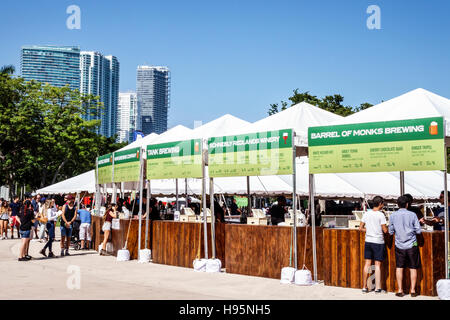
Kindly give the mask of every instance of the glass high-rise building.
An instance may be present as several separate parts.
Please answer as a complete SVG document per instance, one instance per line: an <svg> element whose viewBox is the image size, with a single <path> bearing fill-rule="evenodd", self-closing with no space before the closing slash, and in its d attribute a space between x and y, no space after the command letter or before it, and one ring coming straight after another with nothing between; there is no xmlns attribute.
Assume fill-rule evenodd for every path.
<svg viewBox="0 0 450 320"><path fill-rule="evenodd" d="M141 129L140 128L137 105L137 98L136 93L131 92L127 93L119 93L118 113L117 114L118 122L117 126L118 140L120 142L132 142L134 137L134 132Z"/></svg>
<svg viewBox="0 0 450 320"><path fill-rule="evenodd" d="M103 108L98 111L98 116L87 115L84 117L86 120L101 119L101 125L97 133L108 137L115 136L117 128L117 115L119 95L119 63L116 57L112 56L103 56L101 53L92 51L82 51L80 55L80 93L91 94L101 97L99 101L103 103Z"/></svg>
<svg viewBox="0 0 450 320"><path fill-rule="evenodd" d="M80 48L71 46L23 46L21 50L21 75L26 81L34 80L54 86L61 87L68 85L72 89L80 89Z"/></svg>
<svg viewBox="0 0 450 320"><path fill-rule="evenodd" d="M140 114L141 131L146 135L153 133L160 134L167 131L168 121L168 114L170 94L170 72L167 67L153 66L138 66L137 71L137 95L138 107Z"/></svg>

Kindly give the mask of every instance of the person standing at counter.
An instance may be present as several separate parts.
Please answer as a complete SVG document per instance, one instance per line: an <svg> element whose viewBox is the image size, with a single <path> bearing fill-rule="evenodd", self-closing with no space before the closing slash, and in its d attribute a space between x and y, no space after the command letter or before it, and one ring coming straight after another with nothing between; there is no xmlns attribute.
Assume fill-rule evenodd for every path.
<svg viewBox="0 0 450 320"><path fill-rule="evenodd" d="M404 196L400 196L397 201L398 207L401 208L390 216L389 232L390 236L395 234L395 246L396 268L396 276L398 287L398 291L395 296L403 297L404 295L402 286L403 282L403 268L410 268L411 287L410 291L411 297L415 297L418 295L415 291L417 276L417 269L421 268L420 254L416 235L421 234L421 229L419 221L415 213L408 210L408 198Z"/></svg>
<svg viewBox="0 0 450 320"><path fill-rule="evenodd" d="M365 245L364 252L365 264L363 274L363 293L368 293L368 277L372 263L375 261L375 287L376 285L375 293L382 293L381 284L381 264L384 260L386 251L384 239L384 234L388 232L387 224L385 216L381 210L384 206L384 199L377 195L373 200L373 209L370 209L364 214L360 224L359 231L366 231L365 238Z"/></svg>
<svg viewBox="0 0 450 320"><path fill-rule="evenodd" d="M241 215L241 211L238 207L236 201L236 200L234 197L232 203L230 206L230 213L232 216L235 215Z"/></svg>
<svg viewBox="0 0 450 320"><path fill-rule="evenodd" d="M102 227L102 231L104 232L104 237L102 245L102 248L100 252L100 255L107 255L106 245L109 239L110 234L111 232L112 224L112 220L116 218L117 218L117 210L118 206L115 204L110 204L107 209L104 215L104 220L105 220Z"/></svg>
<svg viewBox="0 0 450 320"><path fill-rule="evenodd" d="M445 224L444 220L445 212L444 201L445 203L444 195L444 191L441 191L439 199L440 202L443 206L434 211L434 218L431 220L422 220L420 221L425 223L425 224L433 226L433 230L436 231L440 231L444 230L444 226ZM448 198L450 201L450 191L448 191ZM449 207L449 212L450 210L450 205Z"/></svg>
<svg viewBox="0 0 450 320"><path fill-rule="evenodd" d="M413 206L413 202L414 200L411 194L404 194L404 196L408 198L408 210L414 212L419 220L420 224L423 225L424 223L424 215L420 209L416 206Z"/></svg>
<svg viewBox="0 0 450 320"><path fill-rule="evenodd" d="M269 210L269 214L271 215L271 219L272 225L276 226L280 223L285 222L285 215L287 212L286 207L285 209L286 203L286 198L283 196L279 196L277 199L277 204L272 205L272 206Z"/></svg>

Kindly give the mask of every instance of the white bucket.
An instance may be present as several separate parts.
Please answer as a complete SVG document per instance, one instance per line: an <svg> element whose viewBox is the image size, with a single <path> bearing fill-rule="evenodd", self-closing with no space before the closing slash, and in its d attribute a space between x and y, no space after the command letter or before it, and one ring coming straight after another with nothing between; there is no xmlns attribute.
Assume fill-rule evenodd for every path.
<svg viewBox="0 0 450 320"><path fill-rule="evenodd" d="M107 253L111 253L109 254L113 253L114 249L114 247L112 243L110 242L109 241L106 245L106 249Z"/></svg>
<svg viewBox="0 0 450 320"><path fill-rule="evenodd" d="M206 263L206 272L215 273L220 273L222 264L221 265L221 260L217 259L208 259Z"/></svg>
<svg viewBox="0 0 450 320"><path fill-rule="evenodd" d="M441 300L450 300L450 279L441 279L437 281L436 287L438 295Z"/></svg>
<svg viewBox="0 0 450 320"><path fill-rule="evenodd" d="M207 259L195 259L193 262L194 271L197 272L206 272L206 269Z"/></svg>
<svg viewBox="0 0 450 320"><path fill-rule="evenodd" d="M117 261L129 261L130 259L130 252L127 250L125 249L121 249L123 250L118 250L117 255Z"/></svg>
<svg viewBox="0 0 450 320"><path fill-rule="evenodd" d="M280 283L283 284L290 284L294 283L294 280L296 269L291 267L286 267L281 269L281 278Z"/></svg>
<svg viewBox="0 0 450 320"><path fill-rule="evenodd" d="M313 284L311 273L309 270L305 269L301 270L297 270L295 273L295 284L298 285L305 286L309 286Z"/></svg>
<svg viewBox="0 0 450 320"><path fill-rule="evenodd" d="M143 249L141 250L140 251L140 257L138 263L146 263L150 262L151 256L151 250L147 249Z"/></svg>

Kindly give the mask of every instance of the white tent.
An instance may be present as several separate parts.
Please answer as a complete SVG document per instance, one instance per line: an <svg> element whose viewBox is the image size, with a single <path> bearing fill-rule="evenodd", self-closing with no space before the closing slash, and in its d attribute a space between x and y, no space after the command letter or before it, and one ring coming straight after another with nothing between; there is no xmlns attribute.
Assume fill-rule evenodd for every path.
<svg viewBox="0 0 450 320"><path fill-rule="evenodd" d="M87 172L52 185L36 191L37 193L42 194L59 194L83 192L94 193L95 191L95 169Z"/></svg>
<svg viewBox="0 0 450 320"><path fill-rule="evenodd" d="M446 136L450 136L450 100L421 88L418 88L402 95L346 117L338 119L332 124L367 123L367 122L388 121L423 118L443 116L447 123Z"/></svg>
<svg viewBox="0 0 450 320"><path fill-rule="evenodd" d="M327 125L342 118L341 116L329 112L305 102L302 102L287 109L236 130L235 134L241 134L265 131L287 129L294 129L297 136L296 145L301 146L307 146L307 138L308 128L311 126L320 126Z"/></svg>
<svg viewBox="0 0 450 320"><path fill-rule="evenodd" d="M117 151L129 150L130 149L145 146L152 143L159 135L155 133L152 133L148 135L138 140L137 140L118 150Z"/></svg>
<svg viewBox="0 0 450 320"><path fill-rule="evenodd" d="M195 129L193 129L189 137L191 139L208 138L213 137L230 135L234 134L242 128L249 125L251 123L236 117L229 114L226 114Z"/></svg>

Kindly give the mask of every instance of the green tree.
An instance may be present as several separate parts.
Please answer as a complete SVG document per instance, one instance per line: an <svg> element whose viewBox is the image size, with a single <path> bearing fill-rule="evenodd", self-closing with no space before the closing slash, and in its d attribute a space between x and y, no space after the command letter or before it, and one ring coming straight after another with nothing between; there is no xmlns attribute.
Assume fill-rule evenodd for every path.
<svg viewBox="0 0 450 320"><path fill-rule="evenodd" d="M271 104L268 113L270 115L272 115L279 112L278 107L279 107L278 104ZM284 101L281 101L281 109L280 111L286 110L288 107L288 103Z"/></svg>
<svg viewBox="0 0 450 320"><path fill-rule="evenodd" d="M0 68L0 74L6 74L10 75L14 74L15 70L15 67L12 65L7 65Z"/></svg>
<svg viewBox="0 0 450 320"><path fill-rule="evenodd" d="M291 102L291 106L295 105L299 103L304 102L311 104L330 112L343 116L347 116L359 111L366 109L372 106L371 104L367 103L363 103L358 107L352 108L354 107L343 105L344 97L338 94L330 95L325 97L321 99L316 96L312 95L308 91L300 93L298 88L293 91L293 95L288 98ZM289 106L285 105L281 110L278 110L278 104L271 104L268 112L270 116L271 115L283 110Z"/></svg>
<svg viewBox="0 0 450 320"><path fill-rule="evenodd" d="M21 78L14 78L6 73L0 73L0 184L7 184L12 191L15 183L28 186L33 189L45 186L87 171L95 167L95 158L99 155L111 152L125 145L116 143L116 137L107 138L96 134L100 124L99 120L85 121L82 116L88 114L95 115L102 111L102 106L98 101L98 97L80 94L78 90L72 90L68 87L58 88L45 85L35 81L26 82Z"/></svg>

